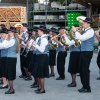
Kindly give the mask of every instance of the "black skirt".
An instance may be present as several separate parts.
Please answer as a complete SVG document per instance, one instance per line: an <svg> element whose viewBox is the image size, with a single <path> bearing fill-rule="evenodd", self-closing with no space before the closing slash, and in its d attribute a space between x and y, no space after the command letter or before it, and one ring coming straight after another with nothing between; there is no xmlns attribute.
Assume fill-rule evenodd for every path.
<svg viewBox="0 0 100 100"><path fill-rule="evenodd" d="M35 61L36 59L35 64L33 71L33 76L36 78L48 78L49 76L49 58L47 54L43 54L39 55L36 55L36 58Z"/></svg>
<svg viewBox="0 0 100 100"><path fill-rule="evenodd" d="M9 58L11 57L7 58L7 66L6 77L8 80L12 80L16 79L16 66L17 58Z"/></svg>
<svg viewBox="0 0 100 100"><path fill-rule="evenodd" d="M49 65L52 66L56 65L56 50L49 50Z"/></svg>
<svg viewBox="0 0 100 100"><path fill-rule="evenodd" d="M69 73L74 74L79 73L80 67L79 69L80 59L80 52L76 52L78 51L74 52L71 52L70 55L69 63L68 70Z"/></svg>
<svg viewBox="0 0 100 100"><path fill-rule="evenodd" d="M7 57L1 57L0 62L1 66L0 64L0 69L1 77L6 77L7 65Z"/></svg>

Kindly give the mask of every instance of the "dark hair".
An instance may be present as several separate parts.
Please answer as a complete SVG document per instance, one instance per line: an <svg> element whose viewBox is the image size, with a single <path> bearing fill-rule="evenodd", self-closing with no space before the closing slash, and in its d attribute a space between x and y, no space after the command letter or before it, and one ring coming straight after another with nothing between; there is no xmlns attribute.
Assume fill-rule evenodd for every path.
<svg viewBox="0 0 100 100"><path fill-rule="evenodd" d="M27 23L22 23L23 27L28 27Z"/></svg>
<svg viewBox="0 0 100 100"><path fill-rule="evenodd" d="M12 32L17 33L17 31L15 27L10 27L8 31L8 32L11 31Z"/></svg>
<svg viewBox="0 0 100 100"><path fill-rule="evenodd" d="M34 26L32 30L33 31L37 32L38 31L38 27L36 27Z"/></svg>
<svg viewBox="0 0 100 100"><path fill-rule="evenodd" d="M44 32L46 32L46 27L44 26L40 26L38 29Z"/></svg>

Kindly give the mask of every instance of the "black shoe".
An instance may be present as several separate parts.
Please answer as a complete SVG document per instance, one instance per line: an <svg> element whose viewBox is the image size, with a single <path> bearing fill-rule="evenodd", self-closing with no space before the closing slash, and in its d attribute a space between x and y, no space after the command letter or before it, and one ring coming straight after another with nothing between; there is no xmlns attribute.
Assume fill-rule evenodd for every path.
<svg viewBox="0 0 100 100"><path fill-rule="evenodd" d="M32 88L37 88L39 86L37 84L33 84L29 87Z"/></svg>
<svg viewBox="0 0 100 100"><path fill-rule="evenodd" d="M98 80L100 80L100 77L95 78Z"/></svg>
<svg viewBox="0 0 100 100"><path fill-rule="evenodd" d="M1 86L0 89L7 89L8 87L8 85L4 86Z"/></svg>
<svg viewBox="0 0 100 100"><path fill-rule="evenodd" d="M14 88L13 90L9 89L9 90L4 93L7 94L14 94L15 92Z"/></svg>
<svg viewBox="0 0 100 100"><path fill-rule="evenodd" d="M34 93L41 94L45 93L45 90L41 91L43 90L41 90Z"/></svg>
<svg viewBox="0 0 100 100"><path fill-rule="evenodd" d="M42 89L38 88L39 89L33 91L37 92L41 90Z"/></svg>
<svg viewBox="0 0 100 100"><path fill-rule="evenodd" d="M54 74L50 74L49 77L54 77L56 75Z"/></svg>
<svg viewBox="0 0 100 100"><path fill-rule="evenodd" d="M31 77L27 77L23 79L26 81L32 80L32 78Z"/></svg>
<svg viewBox="0 0 100 100"><path fill-rule="evenodd" d="M37 85L37 83L35 81L34 83L29 86Z"/></svg>
<svg viewBox="0 0 100 100"><path fill-rule="evenodd" d="M57 80L64 80L65 78L58 77L58 78L55 79Z"/></svg>
<svg viewBox="0 0 100 100"><path fill-rule="evenodd" d="M92 91L89 89L82 88L78 90L80 93L90 93Z"/></svg>
<svg viewBox="0 0 100 100"><path fill-rule="evenodd" d="M68 87L76 87L76 83L71 83L66 86Z"/></svg>

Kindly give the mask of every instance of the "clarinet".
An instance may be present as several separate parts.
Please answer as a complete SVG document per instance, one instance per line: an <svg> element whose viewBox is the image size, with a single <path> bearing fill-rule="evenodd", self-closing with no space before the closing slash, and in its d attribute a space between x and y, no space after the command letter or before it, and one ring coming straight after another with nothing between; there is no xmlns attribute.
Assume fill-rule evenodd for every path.
<svg viewBox="0 0 100 100"><path fill-rule="evenodd" d="M32 40L31 42L29 47L26 47L26 54L25 52L24 57L28 57L27 56L32 47L34 40L35 39L31 39L34 37L32 35L29 39L29 41Z"/></svg>

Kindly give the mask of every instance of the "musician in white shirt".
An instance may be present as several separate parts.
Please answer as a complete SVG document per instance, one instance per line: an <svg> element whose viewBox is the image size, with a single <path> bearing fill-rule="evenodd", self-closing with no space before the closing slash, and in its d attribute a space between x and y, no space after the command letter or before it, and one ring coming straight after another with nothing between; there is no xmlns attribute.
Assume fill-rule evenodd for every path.
<svg viewBox="0 0 100 100"><path fill-rule="evenodd" d="M33 71L35 72L33 72L35 77L37 77L38 81L39 88L35 91L35 92L39 94L44 93L45 93L45 89L44 84L45 86L44 81L45 83L45 78L48 78L49 76L49 65L48 67L49 62L48 49L48 36L44 33L46 32L46 28L44 26L40 26L38 30L39 37L35 40L37 41L33 43L33 47L35 48L36 52L36 58L35 69Z"/></svg>

